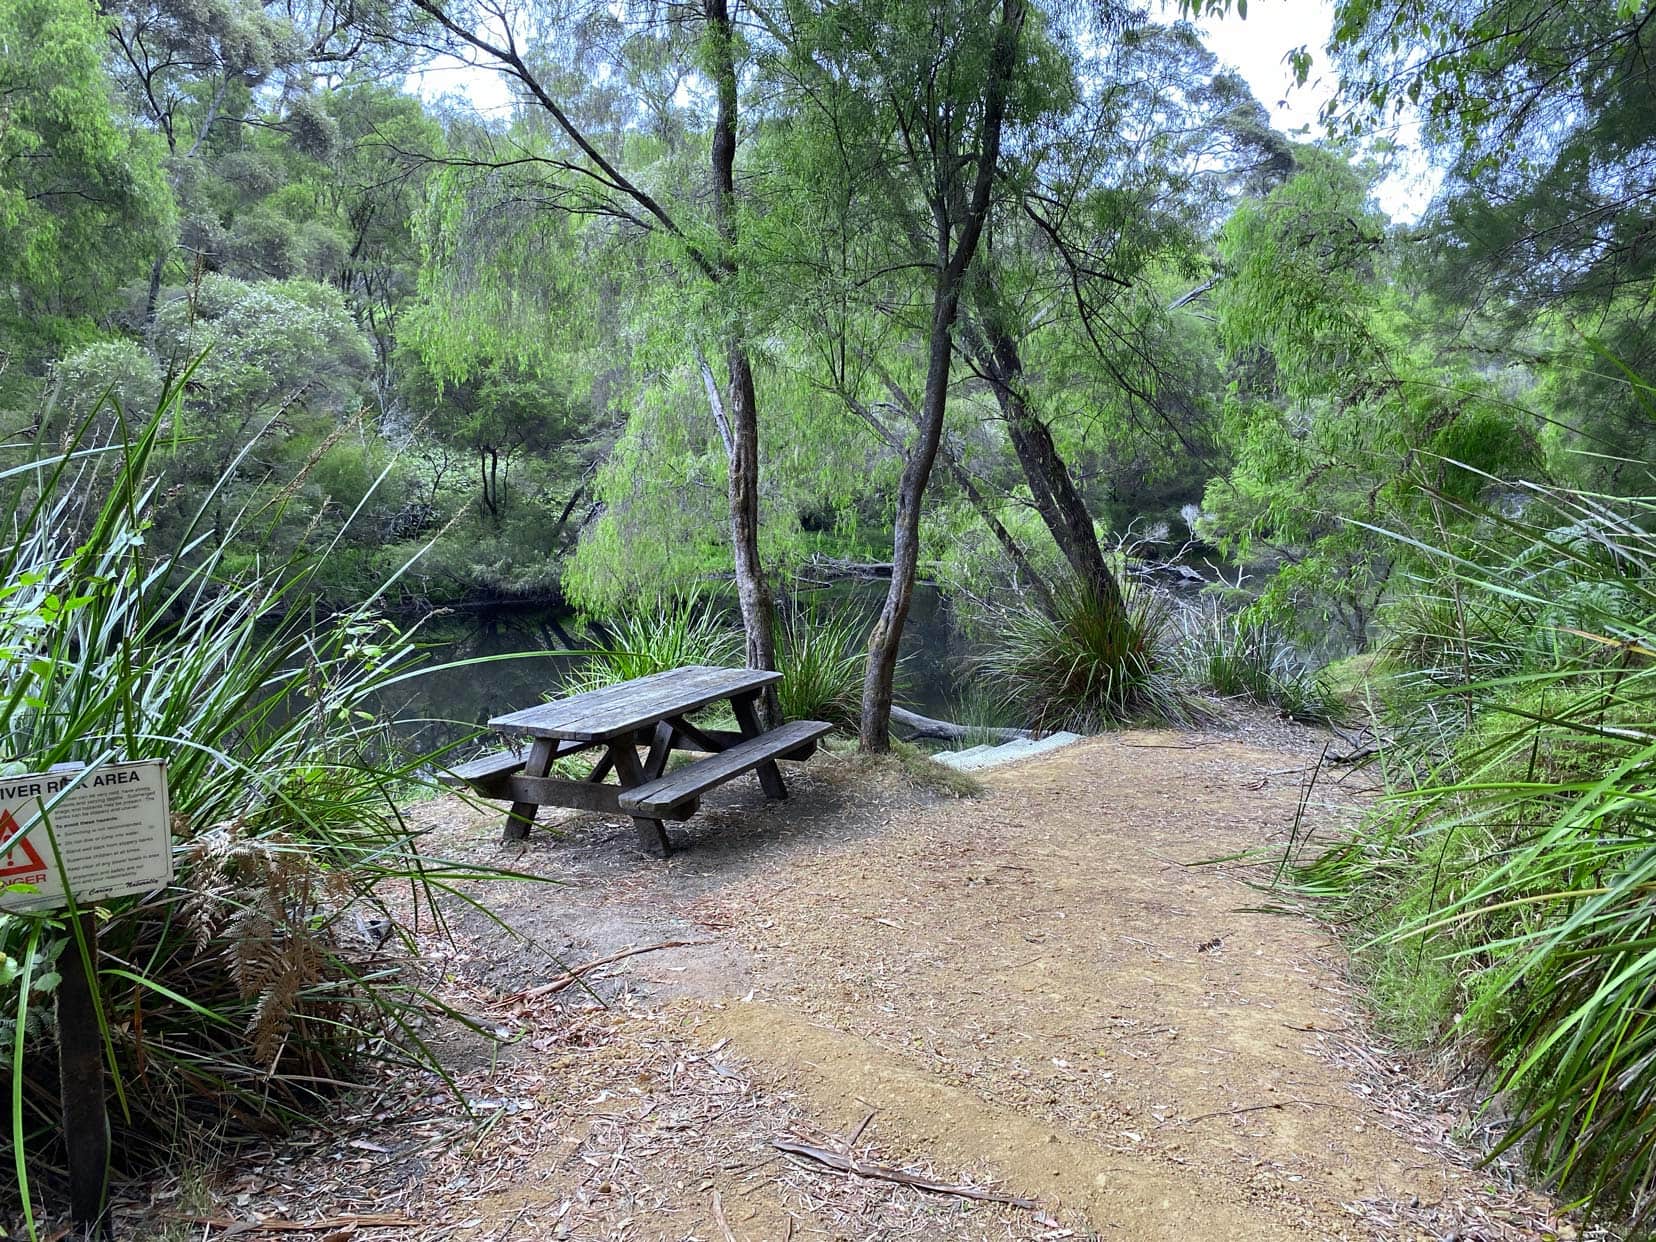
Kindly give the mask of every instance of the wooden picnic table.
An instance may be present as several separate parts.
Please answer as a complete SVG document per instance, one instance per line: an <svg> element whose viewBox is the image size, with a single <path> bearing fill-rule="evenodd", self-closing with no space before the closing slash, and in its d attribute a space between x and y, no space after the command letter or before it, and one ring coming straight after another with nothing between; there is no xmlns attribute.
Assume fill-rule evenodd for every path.
<svg viewBox="0 0 1656 1242"><path fill-rule="evenodd" d="M697 809L701 794L746 772L756 771L766 796L779 800L788 794L775 760L807 757L832 726L820 721L793 721L766 731L759 722L758 697L781 677L778 672L689 665L612 685L492 718L488 725L504 733L532 739L527 748L513 747L454 767L443 777L447 783L466 786L487 797L511 802L504 831L507 839L525 839L539 807L549 805L631 816L645 852L665 857L672 847L662 821L687 819ZM554 762L582 751L601 751L585 780L551 775ZM689 716L719 702L729 702L739 729L735 731L696 725ZM674 750L698 752L706 757L667 773L667 761Z"/></svg>

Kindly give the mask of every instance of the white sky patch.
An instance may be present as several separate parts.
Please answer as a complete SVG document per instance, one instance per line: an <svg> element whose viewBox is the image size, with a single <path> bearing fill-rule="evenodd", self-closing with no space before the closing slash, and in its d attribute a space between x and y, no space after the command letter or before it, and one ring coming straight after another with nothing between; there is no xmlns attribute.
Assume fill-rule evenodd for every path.
<svg viewBox="0 0 1656 1242"><path fill-rule="evenodd" d="M469 64L450 56L440 56L408 77L406 87L426 103L435 103L446 97L456 100L486 119L503 119L509 115L513 106L513 94L505 76L497 71Z"/></svg>
<svg viewBox="0 0 1656 1242"><path fill-rule="evenodd" d="M1233 9L1223 18L1208 17L1197 24L1205 42L1220 60L1235 68L1248 83L1278 129L1303 141L1324 136L1319 113L1338 88L1338 72L1325 50L1332 32L1333 16L1331 0L1253 0L1247 21L1238 17ZM1387 173L1376 188L1376 199L1382 210L1399 222L1411 223L1422 214L1441 180L1441 172L1430 165L1421 149L1419 125L1410 119L1387 136L1396 148L1386 156ZM1311 73L1303 86L1297 84L1287 58L1291 52L1303 46L1313 54Z"/></svg>
<svg viewBox="0 0 1656 1242"><path fill-rule="evenodd" d="M478 67L448 56L439 56L409 75L406 82L406 88L427 103L435 103L445 98L460 104L484 117L492 116L509 111L512 105L512 94L503 75L493 70Z"/></svg>

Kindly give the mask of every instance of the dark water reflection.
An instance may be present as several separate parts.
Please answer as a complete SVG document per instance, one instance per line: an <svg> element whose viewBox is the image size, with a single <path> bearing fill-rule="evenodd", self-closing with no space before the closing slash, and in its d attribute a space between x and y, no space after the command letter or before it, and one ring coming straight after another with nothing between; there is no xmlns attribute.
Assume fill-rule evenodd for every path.
<svg viewBox="0 0 1656 1242"><path fill-rule="evenodd" d="M402 743L421 750L434 749L469 734L495 716L532 705L554 694L564 677L584 657L569 652L591 647L602 635L585 629L566 612L548 610L518 609L434 618L421 625L417 633L433 671L397 685L382 694L377 708L382 718L392 721ZM917 586L902 648L897 701L921 713L947 716L960 697L967 647L946 598L933 586ZM884 600L886 582L841 583L796 595L794 603L832 616L846 609L870 622ZM458 668L439 668L443 664L484 659L490 662Z"/></svg>

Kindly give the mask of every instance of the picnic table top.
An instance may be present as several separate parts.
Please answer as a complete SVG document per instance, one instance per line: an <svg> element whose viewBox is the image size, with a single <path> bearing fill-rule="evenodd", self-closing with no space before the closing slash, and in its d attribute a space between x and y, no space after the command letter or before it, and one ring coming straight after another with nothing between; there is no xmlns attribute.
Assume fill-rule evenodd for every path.
<svg viewBox="0 0 1656 1242"><path fill-rule="evenodd" d="M781 679L779 672L694 665L668 670L492 718L489 727L538 737L585 741L602 741L696 709L713 702L760 689Z"/></svg>

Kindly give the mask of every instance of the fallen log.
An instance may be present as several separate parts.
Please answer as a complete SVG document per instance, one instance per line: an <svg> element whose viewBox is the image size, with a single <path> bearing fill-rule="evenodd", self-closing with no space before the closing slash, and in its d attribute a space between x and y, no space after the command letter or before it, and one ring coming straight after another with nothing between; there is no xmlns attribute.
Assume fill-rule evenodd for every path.
<svg viewBox="0 0 1656 1242"><path fill-rule="evenodd" d="M893 705L890 715L893 726L909 731L906 740L931 739L950 741L962 741L971 736L999 743L1035 738L1035 733L1019 729L961 725L919 714Z"/></svg>
<svg viewBox="0 0 1656 1242"><path fill-rule="evenodd" d="M893 562L864 562L818 555L813 557L803 565L797 575L803 578L865 580L889 579L893 572Z"/></svg>

